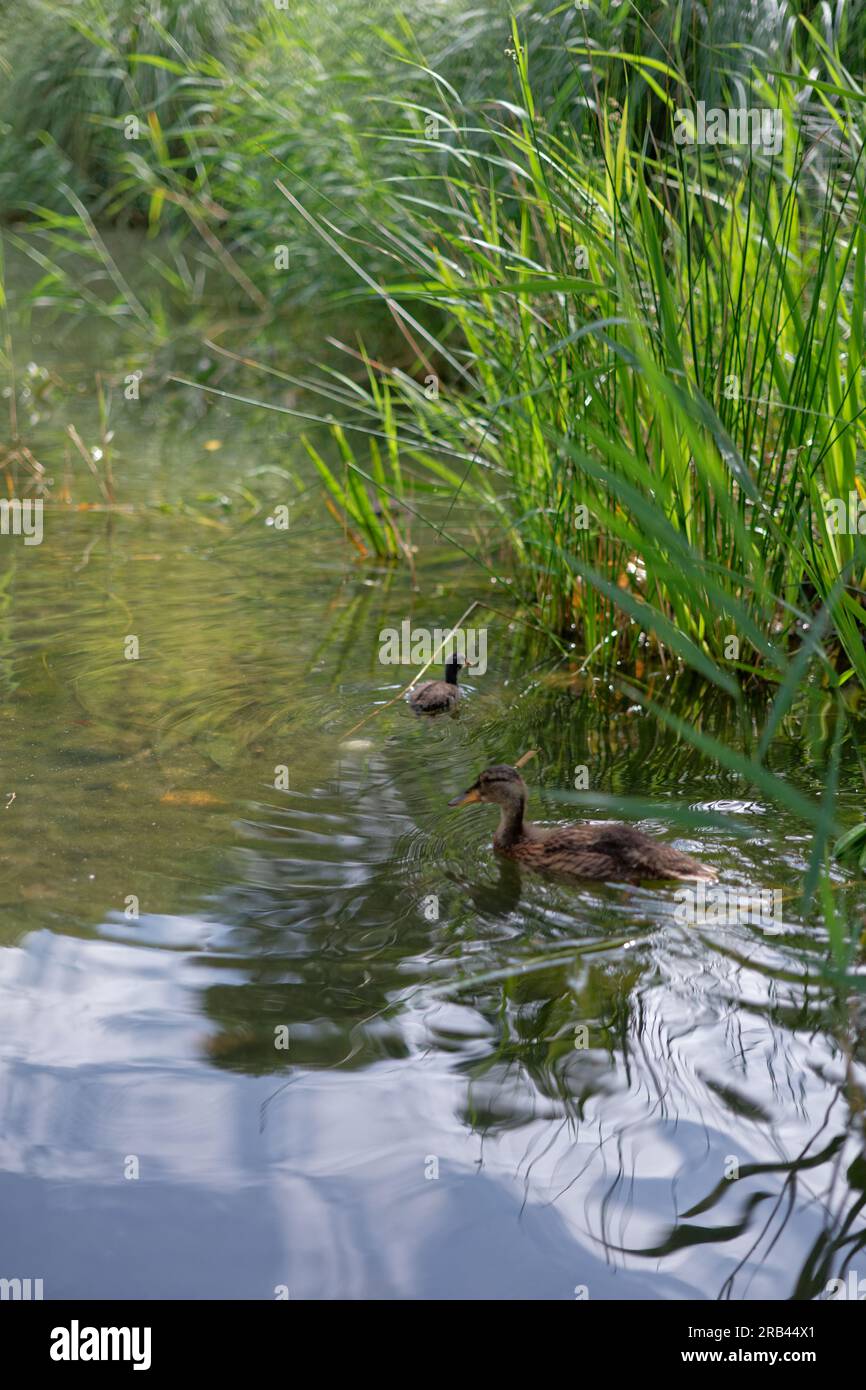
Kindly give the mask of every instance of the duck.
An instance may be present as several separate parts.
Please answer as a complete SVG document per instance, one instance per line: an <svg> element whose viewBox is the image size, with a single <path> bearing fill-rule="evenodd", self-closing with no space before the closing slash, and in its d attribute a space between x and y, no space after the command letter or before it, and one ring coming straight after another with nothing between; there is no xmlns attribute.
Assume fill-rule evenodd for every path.
<svg viewBox="0 0 866 1390"><path fill-rule="evenodd" d="M413 689L408 698L409 705L419 713L436 713L454 709L462 693L458 686L458 672L465 664L458 656L451 656L446 663L444 680L434 680L425 682Z"/></svg>
<svg viewBox="0 0 866 1390"><path fill-rule="evenodd" d="M653 839L631 826L615 822L599 822L547 827L528 822L524 816L528 787L515 766L495 765L485 769L472 786L449 801L448 806L456 807L479 802L497 804L500 808L500 821L493 838L495 851L532 869L587 879L638 882L645 880L711 880L716 878L716 872L688 855Z"/></svg>

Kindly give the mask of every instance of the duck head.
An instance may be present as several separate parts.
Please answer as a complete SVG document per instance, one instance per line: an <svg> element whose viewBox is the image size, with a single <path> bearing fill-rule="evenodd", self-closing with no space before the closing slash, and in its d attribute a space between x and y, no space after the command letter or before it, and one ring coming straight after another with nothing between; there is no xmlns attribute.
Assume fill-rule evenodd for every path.
<svg viewBox="0 0 866 1390"><path fill-rule="evenodd" d="M445 665L445 681L450 684L457 685L459 671L465 667L467 663L460 657L455 655L448 658Z"/></svg>
<svg viewBox="0 0 866 1390"><path fill-rule="evenodd" d="M518 807L522 808L525 803L527 791L526 785L516 768L506 765L494 765L484 770L473 785L463 792L449 801L448 805L454 807L479 802L493 803L509 809Z"/></svg>

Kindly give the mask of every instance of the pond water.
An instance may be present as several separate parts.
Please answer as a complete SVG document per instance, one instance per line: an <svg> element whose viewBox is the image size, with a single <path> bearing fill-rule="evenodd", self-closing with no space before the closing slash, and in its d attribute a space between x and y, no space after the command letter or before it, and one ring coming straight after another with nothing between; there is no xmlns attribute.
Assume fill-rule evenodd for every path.
<svg viewBox="0 0 866 1390"><path fill-rule="evenodd" d="M848 1014L821 976L827 940L818 920L799 921L790 897L808 860L810 833L607 688L589 683L524 629L488 614L488 672L471 680L459 716L423 722L393 698L413 672L378 661L384 627L449 625L480 592L478 572L443 546L421 545L416 588L406 570L357 562L313 492L299 494L288 532L266 525L266 509L237 515L238 479L301 452L273 418L224 404L197 416L185 401L124 435L114 474L128 513L50 506L40 547L4 537L0 597L0 890L0 1190L3 1276L43 1278L46 1298L779 1298L820 1296L828 1278L863 1263L865 1167L859 1128L866 1060L849 1042ZM526 771L538 820L611 814L561 799L585 764L593 793L651 799L657 811L641 825L718 866L724 884L784 890L784 931L681 924L672 887L552 883L495 860L492 809L446 807L488 762L512 762L528 747L540 752ZM788 721L773 746L770 765L810 794L822 785L823 734ZM678 712L734 739L729 715L686 682L670 693ZM46 435L46 458L59 476L66 447L59 427ZM192 511L139 505L221 493ZM686 831L666 814L676 802L700 818ZM722 811L746 830L699 824ZM859 808L854 776L842 806Z"/></svg>

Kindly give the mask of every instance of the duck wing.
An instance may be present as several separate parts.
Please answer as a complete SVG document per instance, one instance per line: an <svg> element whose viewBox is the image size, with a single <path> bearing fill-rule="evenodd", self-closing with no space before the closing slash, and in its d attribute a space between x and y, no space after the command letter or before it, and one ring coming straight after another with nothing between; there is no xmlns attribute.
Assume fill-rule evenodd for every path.
<svg viewBox="0 0 866 1390"><path fill-rule="evenodd" d="M514 847L515 856L532 866L582 877L601 879L625 878L638 881L648 879L714 879L716 873L692 857L647 836L632 827L615 823L598 823L593 825L544 828L533 827L531 833Z"/></svg>
<svg viewBox="0 0 866 1390"><path fill-rule="evenodd" d="M409 697L409 703L414 709L424 711L432 711L451 707L456 701L459 692L457 687L443 680L436 680L422 683L412 691Z"/></svg>

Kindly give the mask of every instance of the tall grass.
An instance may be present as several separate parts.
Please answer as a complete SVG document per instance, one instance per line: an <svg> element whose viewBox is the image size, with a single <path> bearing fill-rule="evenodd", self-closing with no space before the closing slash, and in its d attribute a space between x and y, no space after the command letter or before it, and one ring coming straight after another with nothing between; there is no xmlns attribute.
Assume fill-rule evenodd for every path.
<svg viewBox="0 0 866 1390"><path fill-rule="evenodd" d="M36 247L51 248L53 290L67 307L98 311L98 298L69 294L62 255L75 243L87 254L90 240L78 222L74 194L96 222L132 222L171 239L149 258L166 294L184 305L201 297L201 267L260 316L278 307L319 302L346 279L344 262L326 252L299 220L288 224L274 181L280 169L316 215L337 221L374 274L394 267L399 248L378 236L381 191L404 174L431 112L431 74L469 110L515 96L511 17L518 18L537 108L545 128L594 141L601 108L622 112L635 145L666 138L656 95L668 65L683 73L690 87L712 101L759 55L767 67L789 67L794 60L797 12L812 16L836 50L859 57L866 32L866 8L860 1L835 7L764 0L752 10L749 48L740 43L743 0L719 0L707 10L683 0L660 0L645 17L635 5L599 0L585 11L549 0L484 0L469 9L459 0L404 0L396 13L388 0L371 0L362 8L341 0L281 9L259 0L160 0L143 8L135 0L38 0L0 32L0 68L7 79L0 100L0 220L26 219ZM289 240L290 264L275 277L272 258L281 232ZM473 143L482 149L490 139L485 120L473 121ZM440 171L445 173L452 139L444 134ZM627 57L589 61L586 53Z"/></svg>
<svg viewBox="0 0 866 1390"><path fill-rule="evenodd" d="M403 498L400 457L425 467L430 484L486 510L513 550L522 587L552 631L578 634L590 662L637 661L645 634L731 690L733 667L783 678L789 653L824 600L843 675L863 677L860 538L829 530L826 500L857 495L863 445L863 324L866 305L862 84L845 66L863 34L863 7L760 6L751 33L764 70L751 73L737 34L743 6L724 1L703 21L690 5L661 3L648 17L625 5L571 6L490 4L476 12L412 5L392 19L386 5L357 16L338 0L302 15L236 2L153 5L145 18L126 0L40 5L42 31L58 37L51 68L60 93L36 120L41 74L19 96L17 140L63 151L75 175L54 188L66 210L29 203L30 229L11 238L40 262L42 301L124 315L158 341L169 329L159 298L137 299L105 249L94 221L135 215L147 222L163 287L187 302L201 284L189 254L261 321L306 299L375 294L401 345L398 358L343 379L331 386L345 426L337 441L342 479L310 444L328 495L355 540L382 555L406 555L389 504ZM699 99L778 107L785 125L781 153L679 147L673 140L673 111ZM70 289L64 254L77 245L105 278L109 293ZM720 660L725 635L740 639L738 655ZM124 138L129 114L138 118L141 138Z"/></svg>
<svg viewBox="0 0 866 1390"><path fill-rule="evenodd" d="M859 536L830 530L827 501L864 494L859 474L866 438L863 335L866 316L866 190L862 154L864 93L815 33L807 35L826 63L818 112L803 102L800 77L754 78L751 101L781 110L785 135L778 157L730 145L720 152L636 143L627 108L600 107L595 146L560 127L551 132L536 104L526 53L515 26L513 44L518 101L487 101L483 111L466 111L443 82L431 79L432 134L418 138L412 112L388 136L406 142L404 174L380 188L380 218L406 269L379 290L408 315L438 324L435 344L424 344L413 373L391 371L397 435L425 438L441 454L465 460L464 478L499 522L505 513L510 544L543 619L557 631L578 630L587 653L633 661L643 631L730 690L734 667L782 679L819 603L826 602L842 678L866 678L862 634L863 547ZM672 110L694 103L682 74L655 66L670 90L657 93L672 133ZM442 373L438 394L419 390L418 376Z"/></svg>
<svg viewBox="0 0 866 1390"><path fill-rule="evenodd" d="M40 260L42 297L128 315L158 340L168 329L158 298L136 300L103 247L92 217L142 216L157 240L152 258L165 286L183 302L200 282L186 259L189 251L261 321L302 300L374 295L401 348L388 366L357 353L329 393L342 414L335 469L309 444L329 500L357 545L383 555L408 555L390 506L404 501L400 459L424 466L429 486L483 510L513 551L521 588L551 631L577 634L591 664L639 660L646 635L732 692L737 669L783 680L789 657L823 601L841 678L864 677L861 540L828 528L826 501L858 495L864 439L863 325L866 306L862 84L845 65L863 33L863 7L759 6L752 35L763 69L751 73L737 34L743 6L722 2L703 23L691 6L662 4L647 18L627 6L525 6L489 5L471 14L416 5L388 20L385 6L354 19L341 0L301 15L235 4L154 7L145 25L125 1L85 0L83 7L43 6L45 17L64 26L68 79L90 102L89 201L65 184L66 213L31 205L31 230L12 239ZM779 108L785 136L777 156L736 146L682 148L673 141L673 112L700 100ZM70 293L66 269L38 246L79 246L107 278L110 294ZM122 138L129 110L141 118L142 139Z"/></svg>
<svg viewBox="0 0 866 1390"><path fill-rule="evenodd" d="M116 181L123 159L124 119L134 113L144 123L154 115L161 127L170 127L188 108L185 77L198 63L216 68L229 54L241 27L254 22L261 7L252 0L153 0L145 6L134 0L80 0L76 3L39 0L4 17L0 54L4 80L0 111L4 136L0 158L0 207L6 217L44 206L67 210L61 187L68 185L97 212Z"/></svg>

